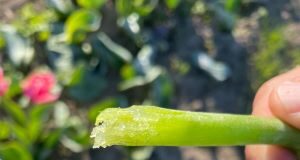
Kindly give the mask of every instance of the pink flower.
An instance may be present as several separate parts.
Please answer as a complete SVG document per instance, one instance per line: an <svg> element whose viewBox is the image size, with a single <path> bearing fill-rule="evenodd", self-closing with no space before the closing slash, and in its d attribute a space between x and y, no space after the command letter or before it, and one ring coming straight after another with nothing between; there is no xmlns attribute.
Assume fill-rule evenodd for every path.
<svg viewBox="0 0 300 160"><path fill-rule="evenodd" d="M23 81L22 86L23 92L27 98L28 97L34 104L43 104L52 102L58 99L59 97L59 93L53 93L53 88L55 87L56 83L56 79L52 72L35 72L30 75Z"/></svg>
<svg viewBox="0 0 300 160"><path fill-rule="evenodd" d="M9 81L5 80L4 77L3 69L0 67L0 96L3 96L7 91L9 87Z"/></svg>

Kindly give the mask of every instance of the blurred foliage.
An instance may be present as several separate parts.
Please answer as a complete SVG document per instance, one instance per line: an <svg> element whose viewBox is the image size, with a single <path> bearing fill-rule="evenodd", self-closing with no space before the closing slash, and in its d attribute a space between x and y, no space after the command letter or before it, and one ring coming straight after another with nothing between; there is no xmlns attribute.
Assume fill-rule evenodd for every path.
<svg viewBox="0 0 300 160"><path fill-rule="evenodd" d="M255 64L256 73L255 78L252 86L256 89L264 82L278 74L283 72L299 64L300 60L300 51L298 46L294 47L289 45L287 38L284 34L284 30L287 28L283 26L284 27L280 27L270 30L266 31L261 35L259 45L259 49L255 56L253 60Z"/></svg>
<svg viewBox="0 0 300 160"><path fill-rule="evenodd" d="M4 115L1 121L0 144L0 159L18 159L22 160L41 159L51 159L54 152L61 152L55 148L63 147L72 152L82 152L91 146L89 135L89 126L93 124L98 113L108 107L127 106L129 101L128 97L114 95L109 98L100 98L109 90L125 91L132 89L150 85L150 91L143 101L148 103L168 106L172 96L172 88L171 81L161 67L154 64L152 58L148 57L157 53L157 44L153 43L148 40L140 40L146 32L136 29L142 26L140 17L148 16L159 4L158 0L145 1L135 0L134 2L121 0L116 1L116 10L119 14L120 29L124 30L140 50L136 59L133 53L117 42L100 29L102 18L102 9L108 1L104 0L97 0L87 1L81 0L75 1L49 0L45 9L38 8L32 3L25 4L18 12L19 16L9 24L0 25L0 45L4 53L3 58L9 58L1 66L5 69L5 74L10 80L11 84L9 90L1 100L1 111ZM40 68L47 68L55 72L63 93L61 100L50 104L39 106L31 104L22 94L20 86L24 77L32 71ZM175 9L181 1L166 1L168 8ZM88 108L79 107L79 104L85 104Z"/></svg>
<svg viewBox="0 0 300 160"><path fill-rule="evenodd" d="M238 20L243 16L242 9L251 6L249 1L237 0L217 0L211 1L193 0L67 0L46 0L37 7L35 3L28 2L18 10L17 15L11 23L0 24L0 63L10 81L10 88L4 97L0 97L0 159L38 160L49 159L67 159L63 156L73 153L86 152L92 147L89 136L90 128L94 122L96 115L107 107L125 107L132 104L146 104L167 107L173 105L176 92L175 82L179 77L183 77L198 70L205 72L213 81L220 82L230 79L232 75L230 66L221 60L217 60L215 54L210 50L215 50L217 46L213 36L220 34L231 36ZM253 84L255 89L264 81L288 68L300 63L300 48L290 48L283 35L284 26L272 30L266 29L262 31L257 51L252 60L255 70ZM22 90L20 86L24 77L34 70L43 68L54 72L62 92L60 99L52 104L33 106L22 94ZM213 30L209 41L205 36L203 41L211 43L210 48L202 48L201 44L197 44L197 49L189 48L190 41L186 41L184 35L193 34L187 23L192 23L197 17L201 19L201 25ZM142 157L148 159L154 148L146 147L144 148L131 148L127 150L132 159L140 159L134 157ZM163 57L170 57L168 62L163 61Z"/></svg>
<svg viewBox="0 0 300 160"><path fill-rule="evenodd" d="M89 9L98 9L102 7L106 2L106 0L88 0L90 1L82 0L77 0L77 2L81 7Z"/></svg>
<svg viewBox="0 0 300 160"><path fill-rule="evenodd" d="M85 34L88 32L96 31L99 28L101 19L97 12L95 12L91 10L82 9L80 10L74 11L71 16L70 15L66 21L65 29L66 39L69 42L79 43L83 41L85 38Z"/></svg>
<svg viewBox="0 0 300 160"><path fill-rule="evenodd" d="M276 29L267 33L265 33L265 35L261 37L261 47L260 45L261 50L259 50L257 55L255 58L255 65L257 69L259 78L257 78L260 82L257 83L261 83L278 74L281 70L282 69L284 69L283 64L281 57L282 54L279 52L283 52L282 51L286 45L286 43L283 37L282 33L280 29Z"/></svg>

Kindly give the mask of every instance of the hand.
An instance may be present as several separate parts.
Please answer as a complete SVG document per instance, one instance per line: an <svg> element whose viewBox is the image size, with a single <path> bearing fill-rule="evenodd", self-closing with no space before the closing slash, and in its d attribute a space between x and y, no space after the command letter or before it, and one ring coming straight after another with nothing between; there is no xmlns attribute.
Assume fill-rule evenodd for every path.
<svg viewBox="0 0 300 160"><path fill-rule="evenodd" d="M276 117L296 128L300 129L300 67L298 67L286 73L277 76L268 81L261 86L256 95L253 104L253 110L252 114L257 116L272 117ZM250 145L246 147L246 154L247 160L295 160L297 159L293 153L289 150L285 148L277 146L271 145Z"/></svg>

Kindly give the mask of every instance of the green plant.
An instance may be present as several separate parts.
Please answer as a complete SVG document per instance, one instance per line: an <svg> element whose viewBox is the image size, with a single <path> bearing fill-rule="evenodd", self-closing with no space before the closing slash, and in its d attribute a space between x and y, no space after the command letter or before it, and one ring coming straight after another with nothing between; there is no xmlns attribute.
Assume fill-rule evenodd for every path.
<svg viewBox="0 0 300 160"><path fill-rule="evenodd" d="M68 107L61 101L52 104L38 105L33 105L29 106L25 109L19 104L6 97L0 100L0 111L6 114L1 118L0 149L0 157L3 159L11 159L28 160L39 159L41 160L50 158L52 154L59 145L61 145L75 152L83 150L89 146L88 134L87 130L77 116L71 116Z"/></svg>
<svg viewBox="0 0 300 160"><path fill-rule="evenodd" d="M287 29L287 26L281 26L283 27L278 27L274 29L264 31L261 35L257 53L253 57L254 66L255 70L255 79L253 79L253 85L255 89L259 86L264 82L276 75L284 71L289 68L298 65L300 61L299 52L299 48L295 47L289 45L283 31Z"/></svg>
<svg viewBox="0 0 300 160"><path fill-rule="evenodd" d="M85 152L91 145L88 134L89 130L89 122L93 122L99 111L109 107L129 105L127 97L114 94L109 98L102 95L108 88L123 92L143 86L152 86L144 101L150 101L158 105L168 105L172 92L170 80L162 68L153 64L148 55L154 55L157 51L157 44L151 43L147 40L142 40L146 30L142 29L131 34L132 28L142 28L143 21L157 6L159 1L155 0L149 1L143 1L137 0L132 4L126 1L118 0L114 7L119 14L115 22L123 20L125 24L118 24L118 30L126 31L126 38L131 40L139 58L134 58L135 54L121 44L113 37L103 31L101 27L103 19L102 7L108 4L106 0L93 0L89 1L81 0L74 1L68 0L49 0L45 6L28 3L21 7L16 18L9 24L0 24L0 63L11 83L9 89L0 88L0 112L1 116L0 127L0 159L18 159L22 160L43 159L51 159L54 153L58 152L57 157L63 156L57 148L63 148L69 152ZM62 92L61 99L42 105L32 103L34 99L29 101L22 93L21 83L24 77L33 70L45 69L52 71ZM169 0L168 5L171 10L176 8L180 1ZM130 5L129 10L123 10L126 5ZM146 66L142 60L149 60ZM134 64L142 64L142 71L140 66ZM114 84L107 83L114 80ZM129 21L133 17L135 21ZM90 117L87 121L84 117ZM1 97L5 91L5 96ZM108 12L106 16L112 13Z"/></svg>
<svg viewBox="0 0 300 160"><path fill-rule="evenodd" d="M299 157L300 151L299 145L300 143L300 131L293 128L274 118L264 118L242 115L217 114L209 113L202 113L173 110L150 106L133 106L126 109L108 109L99 114L96 121L96 126L92 132L91 137L95 138L94 147L105 147L113 145L142 146L211 146L234 145L259 144L278 144L292 149L297 152Z"/></svg>
<svg viewBox="0 0 300 160"><path fill-rule="evenodd" d="M34 160L32 159L48 159L55 150L58 145L61 144L73 151L80 151L89 146L88 131L76 115L71 116L68 106L62 101L58 100L60 94L58 88L56 92L52 90L59 87L54 76L51 72L43 71L34 72L24 80L16 79L11 78L11 81L4 79L2 69L1 67L0 85L1 87L0 104L1 120L0 124L1 128L0 139L0 158L7 159ZM10 87L8 87L8 82L11 82Z"/></svg>

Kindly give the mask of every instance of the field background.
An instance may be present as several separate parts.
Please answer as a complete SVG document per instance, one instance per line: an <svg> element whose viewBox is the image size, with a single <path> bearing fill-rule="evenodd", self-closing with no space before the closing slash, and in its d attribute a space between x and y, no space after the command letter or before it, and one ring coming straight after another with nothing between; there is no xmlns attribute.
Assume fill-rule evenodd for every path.
<svg viewBox="0 0 300 160"><path fill-rule="evenodd" d="M89 1L79 0L0 0L0 65L4 70L5 74L12 82L9 94L5 99L9 99L9 104L4 100L0 104L0 126L7 126L7 133L0 130L0 159L6 160L15 155L15 159L24 160L38 159L93 160L234 160L244 160L243 147L126 147L116 146L98 149L91 149L92 141L89 136L96 115L102 110L109 107L125 107L135 104L146 104L183 110L243 114L251 114L251 105L255 92L262 83L274 76L300 64L300 0L147 0L93 0ZM54 73L61 91L60 99L48 105L50 109L44 112L49 115L45 120L35 119L43 123L37 131L37 138L28 142L24 139L34 133L26 131L26 127L17 131L8 127L14 125L14 114L6 110L15 103L24 114L28 114L28 110L40 106L29 106L24 101L20 88L16 87L29 73L41 69L45 69ZM36 122L28 122L30 126Z"/></svg>

